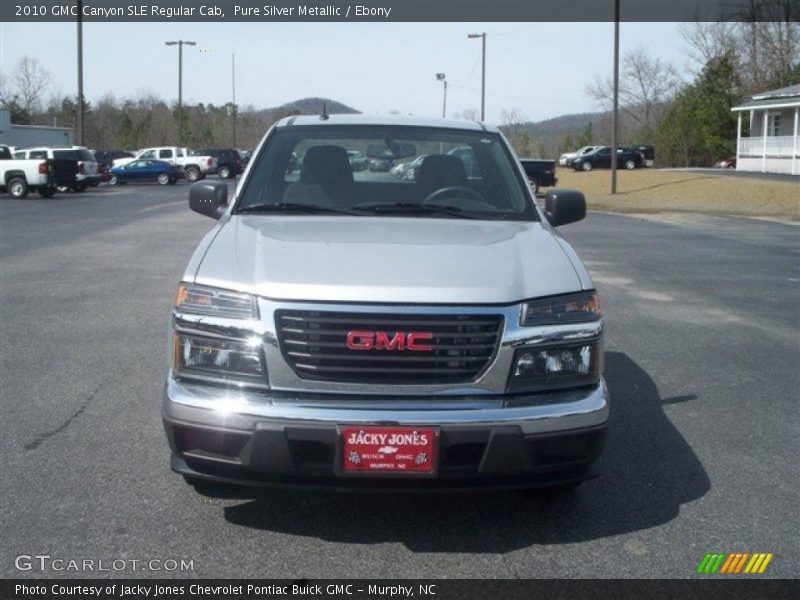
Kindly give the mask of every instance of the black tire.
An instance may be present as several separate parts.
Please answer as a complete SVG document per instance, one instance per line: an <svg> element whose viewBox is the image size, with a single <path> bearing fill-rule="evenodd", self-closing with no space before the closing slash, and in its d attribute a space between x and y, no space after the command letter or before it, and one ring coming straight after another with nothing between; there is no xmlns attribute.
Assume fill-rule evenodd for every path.
<svg viewBox="0 0 800 600"><path fill-rule="evenodd" d="M157 177L157 182L161 185L165 185L169 184L170 180L170 176L166 173L160 173Z"/></svg>
<svg viewBox="0 0 800 600"><path fill-rule="evenodd" d="M218 176L223 179L228 179L232 177L232 172L229 166L224 165L219 168L217 172Z"/></svg>
<svg viewBox="0 0 800 600"><path fill-rule="evenodd" d="M112 174L111 177L108 182L110 186L115 186L121 184L121 182L115 174Z"/></svg>
<svg viewBox="0 0 800 600"><path fill-rule="evenodd" d="M169 185L175 185L177 181L177 178L175 177L171 177L168 182Z"/></svg>
<svg viewBox="0 0 800 600"><path fill-rule="evenodd" d="M72 186L68 186L61 185L56 188L58 192L63 193L67 193L73 190Z"/></svg>
<svg viewBox="0 0 800 600"><path fill-rule="evenodd" d="M634 160L630 159L626 161L625 161L624 165L625 169L630 170L632 170L636 168L636 164Z"/></svg>
<svg viewBox="0 0 800 600"><path fill-rule="evenodd" d="M57 190L53 187L41 187L37 189L39 194L42 198L52 198Z"/></svg>
<svg viewBox="0 0 800 600"><path fill-rule="evenodd" d="M201 179L201 174L199 168L195 166L189 166L185 168L186 176L189 180L193 182L197 181Z"/></svg>
<svg viewBox="0 0 800 600"><path fill-rule="evenodd" d="M588 172L592 170L592 166L591 162L587 161L583 163L582 163L580 168L584 171Z"/></svg>
<svg viewBox="0 0 800 600"><path fill-rule="evenodd" d="M87 184L82 182L80 183L76 183L74 187L73 186L73 191L78 192L84 192L87 188Z"/></svg>
<svg viewBox="0 0 800 600"><path fill-rule="evenodd" d="M7 181L6 188L11 196L16 199L23 199L28 195L29 189L26 180L22 177L13 177Z"/></svg>

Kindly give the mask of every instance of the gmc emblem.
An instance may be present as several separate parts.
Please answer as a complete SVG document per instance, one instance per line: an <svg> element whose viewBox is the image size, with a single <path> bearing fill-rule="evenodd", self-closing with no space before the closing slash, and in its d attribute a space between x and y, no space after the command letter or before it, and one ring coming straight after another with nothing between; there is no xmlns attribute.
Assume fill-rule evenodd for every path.
<svg viewBox="0 0 800 600"><path fill-rule="evenodd" d="M371 350L390 350L402 351L406 350L413 351L429 352L433 350L432 344L419 343L432 340L433 332L396 332L391 337L387 332L361 331L350 331L347 335L347 347L352 350L366 351Z"/></svg>

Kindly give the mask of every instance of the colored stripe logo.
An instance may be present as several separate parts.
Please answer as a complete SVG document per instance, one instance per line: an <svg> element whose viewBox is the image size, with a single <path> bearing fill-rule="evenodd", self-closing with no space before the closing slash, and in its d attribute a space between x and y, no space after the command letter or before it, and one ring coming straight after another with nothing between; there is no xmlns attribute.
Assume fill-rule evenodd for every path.
<svg viewBox="0 0 800 600"><path fill-rule="evenodd" d="M760 574L764 572L773 557L773 553L743 553L706 553L696 570L697 574Z"/></svg>

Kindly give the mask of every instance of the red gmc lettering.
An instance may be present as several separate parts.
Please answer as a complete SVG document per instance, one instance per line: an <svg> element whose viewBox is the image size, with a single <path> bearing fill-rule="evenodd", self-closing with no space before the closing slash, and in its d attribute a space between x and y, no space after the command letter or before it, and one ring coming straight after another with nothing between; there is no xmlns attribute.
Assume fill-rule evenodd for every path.
<svg viewBox="0 0 800 600"><path fill-rule="evenodd" d="M396 332L392 335L385 332L359 331L352 331L347 333L347 347L352 350L390 350L402 351L406 350L415 351L432 351L432 345L424 342L433 340L433 332Z"/></svg>
<svg viewBox="0 0 800 600"><path fill-rule="evenodd" d="M408 334L407 341L407 346L409 350L416 351L432 351L432 344L420 344L419 341L431 341L434 335L430 332L413 332Z"/></svg>
<svg viewBox="0 0 800 600"><path fill-rule="evenodd" d="M369 350L373 348L373 332L369 331L352 331L347 333L347 348L354 350Z"/></svg>
<svg viewBox="0 0 800 600"><path fill-rule="evenodd" d="M406 338L404 333L400 332L396 332L391 341L385 332L377 332L375 336L375 349L380 350L397 350L401 351L405 349L405 344Z"/></svg>

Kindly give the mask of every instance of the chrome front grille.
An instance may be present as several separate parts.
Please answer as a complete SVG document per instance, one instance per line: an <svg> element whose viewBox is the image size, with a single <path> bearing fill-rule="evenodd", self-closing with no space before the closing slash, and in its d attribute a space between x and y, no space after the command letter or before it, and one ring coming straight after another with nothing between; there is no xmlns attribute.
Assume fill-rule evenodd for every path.
<svg viewBox="0 0 800 600"><path fill-rule="evenodd" d="M282 355L294 372L303 379L322 381L361 383L411 384L463 383L475 381L486 369L494 357L502 332L503 319L502 315L383 314L293 310L277 310L275 314L277 334ZM381 336L391 341L390 348L351 349L348 345L348 336L356 332L359 344L366 345L368 340L376 340L366 335ZM405 339L397 334L425 333L424 346L430 346L430 350L411 350L405 346Z"/></svg>

